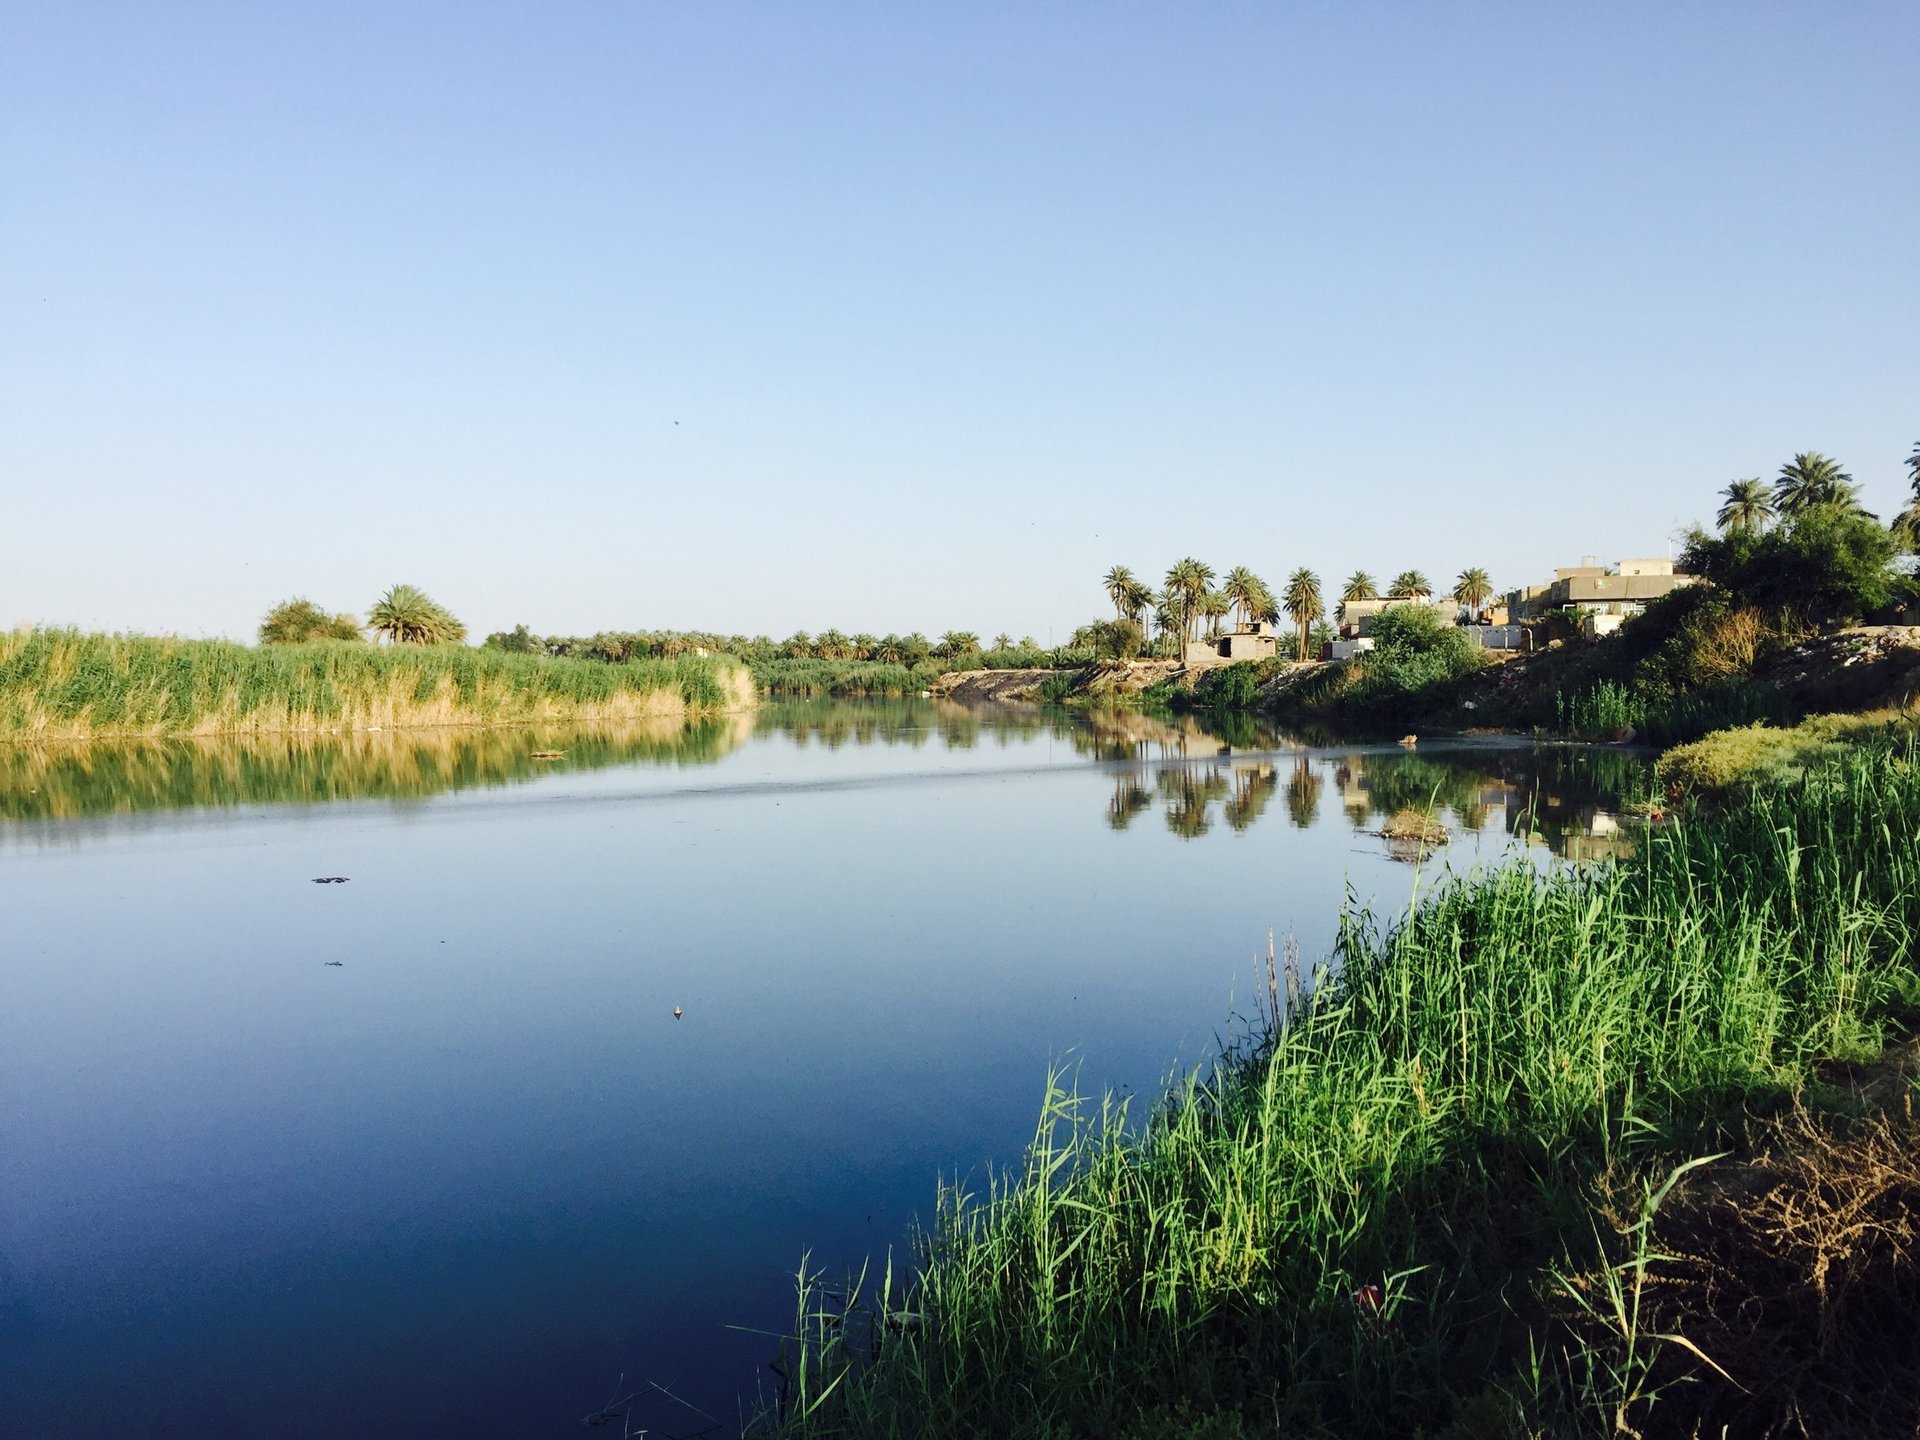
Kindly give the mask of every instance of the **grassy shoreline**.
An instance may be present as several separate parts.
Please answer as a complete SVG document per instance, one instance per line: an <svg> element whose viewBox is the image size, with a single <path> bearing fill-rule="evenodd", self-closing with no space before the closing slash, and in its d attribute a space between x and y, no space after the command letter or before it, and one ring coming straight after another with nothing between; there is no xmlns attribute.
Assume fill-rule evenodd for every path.
<svg viewBox="0 0 1920 1440"><path fill-rule="evenodd" d="M728 657L675 657L611 665L453 646L371 646L327 642L253 647L227 642L40 629L0 635L0 741L37 741L354 732L416 728L559 723L619 724L717 714L751 707L756 698L746 668Z"/></svg>
<svg viewBox="0 0 1920 1440"><path fill-rule="evenodd" d="M1173 1090L1142 1125L1053 1083L1023 1167L973 1188L947 1186L910 1283L887 1274L849 1307L803 1286L784 1412L766 1425L779 1436L1240 1437L1257 1435L1426 1436L1774 1433L1798 1405L1819 1434L1824 1404L1847 1402L1849 1434L1909 1434L1920 1419L1910 1385L1881 1386L1862 1364L1910 1379L1920 1342L1868 1303L1838 1310L1818 1278L1795 1271L1751 1334L1729 1332L1712 1299L1781 1260L1771 1252L1716 1254L1729 1225L1686 1227L1730 1194L1762 1207L1798 1155L1842 1156L1796 1203L1809 1214L1883 1183L1845 1169L1866 1108L1835 1067L1868 1066L1920 1017L1920 754L1911 742L1859 747L1648 836L1629 860L1545 877L1525 864L1485 871L1433 892L1389 927L1349 912L1329 976L1294 1005L1275 976L1268 1023L1243 1047ZM1820 1263L1897 1314L1916 1287L1914 1257L1869 1223ZM1912 1154L1911 1080L1880 1121L1891 1154ZM1859 1372L1838 1402L1811 1389L1811 1360ZM1719 1349L1703 1363L1695 1332Z"/></svg>

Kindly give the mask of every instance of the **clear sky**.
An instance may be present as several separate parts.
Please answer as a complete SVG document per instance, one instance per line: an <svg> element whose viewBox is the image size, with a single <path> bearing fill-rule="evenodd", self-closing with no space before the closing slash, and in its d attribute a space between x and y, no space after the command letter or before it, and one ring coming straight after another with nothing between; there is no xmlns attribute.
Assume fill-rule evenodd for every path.
<svg viewBox="0 0 1920 1440"><path fill-rule="evenodd" d="M0 620L247 636L268 604L295 593L359 612L390 582L418 583L481 633L522 621L545 633L624 628L1065 631L1106 609L1098 577L1118 561L1154 580L1183 553L1282 580L1293 566L1450 577L1477 563L1505 587L1581 557L1662 554L1677 524L1711 515L1716 489L1812 447L1840 457L1884 516L1901 503L1904 458L1920 436L1920 5L911 4L530 3L0 4Z"/></svg>

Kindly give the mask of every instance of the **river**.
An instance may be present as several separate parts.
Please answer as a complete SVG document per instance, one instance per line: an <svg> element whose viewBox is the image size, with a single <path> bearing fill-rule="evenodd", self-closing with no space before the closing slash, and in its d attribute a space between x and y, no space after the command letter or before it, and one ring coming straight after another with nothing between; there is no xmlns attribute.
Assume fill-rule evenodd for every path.
<svg viewBox="0 0 1920 1440"><path fill-rule="evenodd" d="M1600 859L1631 841L1617 807L1649 784L1644 761L1617 752L1484 741L1312 745L1253 724L966 709L916 701L786 704L681 730L415 733L253 743L0 748L0 1432L10 1437L560 1437L614 1399L656 1437L736 1429L768 1372L802 1258L831 1275L904 1244L937 1179L1018 1161L1052 1064L1076 1068L1082 1088L1152 1093L1174 1067L1201 1062L1253 1012L1254 955L1291 929L1309 960L1327 951L1345 892L1389 915L1442 872L1510 851ZM1435 802L1455 841L1423 864L1376 833L1393 811Z"/></svg>

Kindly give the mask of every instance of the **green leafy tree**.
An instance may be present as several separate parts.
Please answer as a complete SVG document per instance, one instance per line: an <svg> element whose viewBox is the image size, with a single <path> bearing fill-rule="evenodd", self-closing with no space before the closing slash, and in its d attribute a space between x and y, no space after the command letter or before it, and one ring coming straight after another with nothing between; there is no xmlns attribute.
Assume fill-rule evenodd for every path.
<svg viewBox="0 0 1920 1440"><path fill-rule="evenodd" d="M1818 506L1832 505L1855 510L1859 508L1858 487L1837 461L1818 452L1801 452L1782 468L1774 490L1775 506L1782 517L1798 516Z"/></svg>
<svg viewBox="0 0 1920 1440"><path fill-rule="evenodd" d="M1427 598L1433 593L1431 582L1419 570L1408 570L1395 577L1388 591L1388 598L1408 600L1419 600Z"/></svg>
<svg viewBox="0 0 1920 1440"><path fill-rule="evenodd" d="M356 617L349 613L330 614L302 596L274 605L262 620L257 633L262 644L284 644L317 641L358 641L363 639L360 625Z"/></svg>
<svg viewBox="0 0 1920 1440"><path fill-rule="evenodd" d="M1775 493L1773 487L1757 477L1730 482L1722 493L1723 501L1716 520L1722 533L1744 532L1757 533L1765 529L1775 517Z"/></svg>
<svg viewBox="0 0 1920 1440"><path fill-rule="evenodd" d="M1135 596L1141 585L1128 567L1116 564L1107 573L1103 581L1109 600L1114 605L1117 618L1130 618L1136 611Z"/></svg>
<svg viewBox="0 0 1920 1440"><path fill-rule="evenodd" d="M981 653L980 637L974 632L950 631L944 633L933 652L941 659L960 659Z"/></svg>
<svg viewBox="0 0 1920 1440"><path fill-rule="evenodd" d="M1491 599L1494 593L1489 574L1484 568L1475 567L1463 571L1457 578L1453 592L1453 599L1476 617Z"/></svg>
<svg viewBox="0 0 1920 1440"><path fill-rule="evenodd" d="M1310 627L1321 618L1324 605L1319 577L1310 569L1302 567L1295 570L1290 576L1282 598L1287 613L1298 629L1298 659L1304 661L1309 658Z"/></svg>
<svg viewBox="0 0 1920 1440"><path fill-rule="evenodd" d="M533 634L525 624L521 622L512 632L494 632L488 635L483 643L485 648L500 650L509 653L543 653L546 646L539 636Z"/></svg>
<svg viewBox="0 0 1920 1440"><path fill-rule="evenodd" d="M1719 538L1696 530L1682 555L1681 568L1719 586L1735 603L1816 623L1842 623L1859 620L1888 604L1896 592L1896 578L1892 566L1897 544L1889 531L1864 512L1837 503L1814 506L1759 535L1735 531ZM1677 611L1693 599L1684 590L1666 598L1661 608Z"/></svg>
<svg viewBox="0 0 1920 1440"><path fill-rule="evenodd" d="M1004 632L1000 632L994 639L992 648L997 651L1006 651L1012 648L1014 643L1011 636Z"/></svg>
<svg viewBox="0 0 1920 1440"><path fill-rule="evenodd" d="M806 631L795 633L782 643L782 648L785 658L796 659L813 658L815 654L812 636Z"/></svg>
<svg viewBox="0 0 1920 1440"><path fill-rule="evenodd" d="M368 626L390 644L458 644L466 638L466 627L445 608L416 586L396 583L369 609Z"/></svg>

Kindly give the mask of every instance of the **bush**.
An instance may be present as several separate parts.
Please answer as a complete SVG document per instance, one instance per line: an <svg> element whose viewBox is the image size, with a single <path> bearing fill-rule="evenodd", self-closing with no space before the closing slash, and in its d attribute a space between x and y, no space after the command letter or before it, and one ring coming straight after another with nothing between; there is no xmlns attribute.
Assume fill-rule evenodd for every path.
<svg viewBox="0 0 1920 1440"><path fill-rule="evenodd" d="M276 604L269 610L259 626L259 641L264 644L293 644L324 640L359 641L363 639L358 619L350 613L330 614L303 596Z"/></svg>
<svg viewBox="0 0 1920 1440"><path fill-rule="evenodd" d="M1854 623L1892 603L1903 587L1892 566L1897 547L1892 534L1869 515L1839 505L1818 505L1762 535L1736 531L1720 538L1695 532L1682 559L1682 568L1715 583L1738 603L1824 625Z"/></svg>
<svg viewBox="0 0 1920 1440"><path fill-rule="evenodd" d="M1374 619L1371 634L1376 647L1353 660L1358 679L1347 688L1345 699L1351 707L1378 712L1398 710L1412 697L1429 695L1478 670L1486 663L1484 654L1459 628L1424 606L1402 606L1385 611Z"/></svg>

